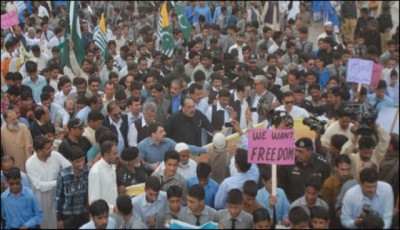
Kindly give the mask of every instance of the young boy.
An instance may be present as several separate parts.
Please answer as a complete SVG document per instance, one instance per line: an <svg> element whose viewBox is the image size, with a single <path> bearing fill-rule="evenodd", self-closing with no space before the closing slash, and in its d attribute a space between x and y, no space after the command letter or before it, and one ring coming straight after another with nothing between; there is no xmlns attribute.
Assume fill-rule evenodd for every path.
<svg viewBox="0 0 400 230"><path fill-rule="evenodd" d="M241 205L243 200L241 191L238 189L233 189L228 192L227 199L227 204L228 208L226 209L219 210L217 214L219 222L220 227L224 229L252 229L253 225L252 216L246 212L242 211Z"/></svg>
<svg viewBox="0 0 400 230"><path fill-rule="evenodd" d="M165 153L164 159L165 169L160 171L155 171L152 175L157 177L160 181L161 185L161 190L167 192L168 188L174 185L177 185L182 188L182 205L186 205L186 196L187 192L186 181L183 176L178 173L177 171L180 160L180 156L178 152L174 150L170 150Z"/></svg>
<svg viewBox="0 0 400 230"><path fill-rule="evenodd" d="M329 227L329 214L327 210L321 207L318 207L318 206L311 209L311 224L313 229L328 229Z"/></svg>
<svg viewBox="0 0 400 230"><path fill-rule="evenodd" d="M168 220L174 219L178 219L178 215L181 208L182 190L179 186L175 185L172 185L174 186L169 187L167 191L168 206L165 209L158 213L156 217L157 229L161 229L165 228L165 223L170 221Z"/></svg>
<svg viewBox="0 0 400 230"><path fill-rule="evenodd" d="M4 219L6 224L4 229L18 229L16 228L24 229L28 229L38 228L43 219L43 214L39 203L36 197L30 189L22 185L21 180L21 173L18 167L12 167L8 172L6 176L9 187L1 194L1 213L2 219Z"/></svg>
<svg viewBox="0 0 400 230"><path fill-rule="evenodd" d="M357 38L357 43L354 47L353 52L353 57L357 57L359 58L365 56L367 52L367 48L364 44L365 42L365 38L361 36Z"/></svg>
<svg viewBox="0 0 400 230"><path fill-rule="evenodd" d="M257 200L256 202L256 198L258 190L258 186L256 182L252 180L247 180L243 185L243 187L242 192L243 190L242 197L243 199L241 209L242 207L242 210L250 214L252 214L254 210L261 208L262 206Z"/></svg>
<svg viewBox="0 0 400 230"><path fill-rule="evenodd" d="M309 223L310 219L309 215L305 209L305 208L298 206L291 208L289 212L290 229L308 229L309 227Z"/></svg>

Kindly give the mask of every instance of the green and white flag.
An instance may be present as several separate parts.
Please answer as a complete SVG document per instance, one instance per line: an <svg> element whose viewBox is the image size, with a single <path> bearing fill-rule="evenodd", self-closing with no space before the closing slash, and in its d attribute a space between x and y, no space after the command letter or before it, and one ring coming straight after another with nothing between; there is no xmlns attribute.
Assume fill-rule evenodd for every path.
<svg viewBox="0 0 400 230"><path fill-rule="evenodd" d="M107 34L106 28L104 14L102 14L99 23L99 25L94 29L93 38L94 41L96 46L102 51L104 61L108 60L107 59L108 50L107 49L107 43L106 32Z"/></svg>
<svg viewBox="0 0 400 230"><path fill-rule="evenodd" d="M167 10L166 3L163 3L161 7L161 11L159 21L158 19L157 31L157 35L161 42L161 48L160 52L170 57L173 55L174 46L175 46L170 27Z"/></svg>
<svg viewBox="0 0 400 230"><path fill-rule="evenodd" d="M171 2L174 8L178 18L180 27L184 35L185 40L188 42L190 38L190 34L192 29L192 24L191 26L187 19L181 6L173 1Z"/></svg>
<svg viewBox="0 0 400 230"><path fill-rule="evenodd" d="M71 1L67 3L67 10L68 14L66 15L65 32L65 37L64 44L58 47L62 47L62 50L60 50L61 57L61 61L63 65L67 65L70 69L71 67L69 55L70 50L69 47L69 42L71 38L74 45L74 50L75 54L78 64L81 64L85 57L85 51L83 46L80 25L79 18L79 14L78 3L75 1Z"/></svg>

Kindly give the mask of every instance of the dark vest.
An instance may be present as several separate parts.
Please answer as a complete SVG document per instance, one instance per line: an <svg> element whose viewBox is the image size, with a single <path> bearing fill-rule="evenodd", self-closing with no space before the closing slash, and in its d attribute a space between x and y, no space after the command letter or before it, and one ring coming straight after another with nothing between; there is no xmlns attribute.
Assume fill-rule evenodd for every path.
<svg viewBox="0 0 400 230"><path fill-rule="evenodd" d="M217 131L215 130L221 131L224 124L224 111L222 110L217 111L217 107L215 104L213 107L212 105L211 125L213 129L213 131Z"/></svg>
<svg viewBox="0 0 400 230"><path fill-rule="evenodd" d="M143 127L142 126L142 119L139 119L135 121L134 122L138 135L137 136L137 143L141 143L139 142L146 138L150 136L148 129L148 127L147 125Z"/></svg>
<svg viewBox="0 0 400 230"><path fill-rule="evenodd" d="M125 148L126 147L128 147L128 141L127 137L129 125L127 115L121 115L122 123L120 127L120 131L123 137L124 141ZM106 117L103 122L103 125L111 129L109 130L112 132L118 137L118 132L115 126L110 124L109 117L110 116L106 116Z"/></svg>
<svg viewBox="0 0 400 230"><path fill-rule="evenodd" d="M236 92L235 92L233 93L232 93L230 97L230 101L229 106L231 106L233 108L237 115L237 118L236 118L238 122L240 122L241 116L241 105L240 101L236 100L235 102L234 100L235 96L234 96Z"/></svg>

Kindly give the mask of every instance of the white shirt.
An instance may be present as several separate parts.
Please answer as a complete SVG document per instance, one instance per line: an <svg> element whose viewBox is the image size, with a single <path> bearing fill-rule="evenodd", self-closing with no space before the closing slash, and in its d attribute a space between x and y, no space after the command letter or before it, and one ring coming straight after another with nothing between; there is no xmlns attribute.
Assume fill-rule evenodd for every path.
<svg viewBox="0 0 400 230"><path fill-rule="evenodd" d="M59 38L56 36L55 36L51 39L50 39L49 43L50 47L58 46L59 45L64 42L64 38L63 36L60 38Z"/></svg>
<svg viewBox="0 0 400 230"><path fill-rule="evenodd" d="M95 130L93 129L89 126L87 126L84 130L83 134L82 135L87 138L92 145L95 145L96 144L95 135Z"/></svg>
<svg viewBox="0 0 400 230"><path fill-rule="evenodd" d="M40 72L46 67L49 60L49 58L46 54L42 52L39 57L34 57L32 54L32 58L31 56L30 60L35 62L37 63L38 71Z"/></svg>
<svg viewBox="0 0 400 230"><path fill-rule="evenodd" d="M64 107L64 103L67 99L68 97L71 93L70 91L70 94L66 96L67 95L64 95L63 91L59 91L55 94L54 98L54 102L61 106L62 107Z"/></svg>
<svg viewBox="0 0 400 230"><path fill-rule="evenodd" d="M310 116L308 112L304 109L295 105L293 105L291 110L289 114L291 116L294 118L308 118ZM275 109L278 111L286 111L284 106L286 105L282 105L278 107Z"/></svg>
<svg viewBox="0 0 400 230"><path fill-rule="evenodd" d="M247 128L246 113L246 111L249 105L245 99L243 99L243 101L241 103L241 110L240 119L239 124L240 122L240 128L243 130ZM237 96L237 92L235 92L234 95L234 101L236 101L240 99Z"/></svg>
<svg viewBox="0 0 400 230"><path fill-rule="evenodd" d="M178 173L184 177L187 181L188 178L197 176L196 170L197 166L197 164L194 160L190 159L186 165L182 165L180 162L177 170L177 174ZM165 170L165 165L164 160L156 169L153 173L155 174L159 174Z"/></svg>
<svg viewBox="0 0 400 230"><path fill-rule="evenodd" d="M324 147L329 147L329 145L331 141L331 137L336 134L343 135L350 139L354 136L353 135L350 130L353 125L351 122L346 130L343 130L340 126L339 121L335 121L327 127L325 132L321 137L321 142Z"/></svg>
<svg viewBox="0 0 400 230"><path fill-rule="evenodd" d="M38 9L38 16L42 18L42 17L47 16L49 19L50 15L49 17L49 12L47 10L44 6L40 5Z"/></svg>
<svg viewBox="0 0 400 230"><path fill-rule="evenodd" d="M124 139L120 130L120 128L122 124L122 119L121 117L117 123L116 123L110 118L112 117L109 117L110 125L114 125L115 126L118 133L118 155L120 156L125 146Z"/></svg>
<svg viewBox="0 0 400 230"><path fill-rule="evenodd" d="M129 147L137 147L137 142L138 132L136 128L135 123L132 122L129 127L128 134L128 143ZM144 118L144 117L141 118L142 122L142 128L146 126L147 126L147 124ZM129 117L127 118L129 119ZM129 122L129 120L127 121Z"/></svg>
<svg viewBox="0 0 400 230"><path fill-rule="evenodd" d="M243 58L242 49L245 45L243 42L242 46L239 46L237 43L233 45L229 48L228 52L229 52L230 54L233 49L237 49L238 51L238 56L239 62L243 62Z"/></svg>
<svg viewBox="0 0 400 230"><path fill-rule="evenodd" d="M118 195L116 180L116 175L115 166L108 163L102 158L93 165L89 172L89 176L88 178L89 182L88 195L89 204L99 199L104 199L112 208L116 203L116 199Z"/></svg>
<svg viewBox="0 0 400 230"><path fill-rule="evenodd" d="M67 167L72 164L59 153L53 150L46 162L41 161L37 156L36 151L26 162L26 169L27 175L32 185L32 190L39 202L42 209L44 218L41 224L42 228L57 228L57 222L55 206L55 194L57 182L57 176L60 170Z"/></svg>
<svg viewBox="0 0 400 230"><path fill-rule="evenodd" d="M221 106L219 102L217 102L216 110L219 111L224 111L224 123L226 123L230 122L230 117L229 113L226 109ZM211 124L212 120L212 106L209 106L208 111L207 109L206 116L207 118L210 122Z"/></svg>

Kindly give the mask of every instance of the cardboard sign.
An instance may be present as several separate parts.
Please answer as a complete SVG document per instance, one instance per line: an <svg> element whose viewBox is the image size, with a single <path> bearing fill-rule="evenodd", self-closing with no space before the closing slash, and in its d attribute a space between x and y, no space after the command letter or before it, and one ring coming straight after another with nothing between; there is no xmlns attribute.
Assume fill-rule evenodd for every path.
<svg viewBox="0 0 400 230"><path fill-rule="evenodd" d="M378 84L381 79L383 67L382 65L374 63L373 66L372 77L371 81L371 85L374 89L377 88Z"/></svg>
<svg viewBox="0 0 400 230"><path fill-rule="evenodd" d="M266 164L287 165L291 165L295 163L295 146L294 144L295 138L293 129L275 130L269 130L264 129L260 130L250 130L248 133L248 163Z"/></svg>
<svg viewBox="0 0 400 230"><path fill-rule="evenodd" d="M347 72L346 79L347 77L347 82L354 82L369 85L371 84L373 69L374 64L373 61L358 59L356 59L350 58L348 62Z"/></svg>
<svg viewBox="0 0 400 230"><path fill-rule="evenodd" d="M3 30L19 24L18 16L17 11L11 11L11 12L1 15L1 27Z"/></svg>

